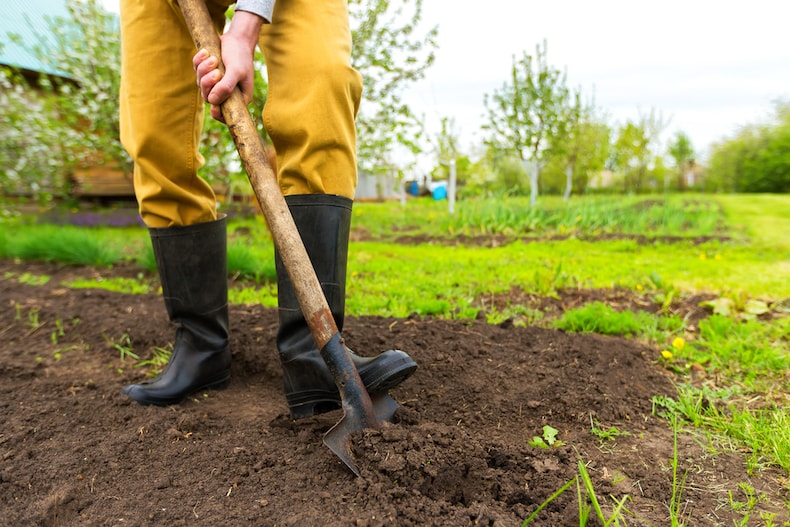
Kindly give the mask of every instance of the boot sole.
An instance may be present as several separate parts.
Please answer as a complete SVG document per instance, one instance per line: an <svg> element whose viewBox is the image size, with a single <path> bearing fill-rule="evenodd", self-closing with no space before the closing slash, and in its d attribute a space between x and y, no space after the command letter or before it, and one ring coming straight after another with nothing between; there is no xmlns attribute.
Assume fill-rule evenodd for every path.
<svg viewBox="0 0 790 527"><path fill-rule="evenodd" d="M128 396L139 404L145 406L157 406L164 407L179 404L195 393L206 390L221 390L227 388L230 383L230 375L219 380L210 382L195 388L185 393L169 397L160 397L152 396L145 391L145 385L138 384L128 386L121 390L121 393Z"/></svg>

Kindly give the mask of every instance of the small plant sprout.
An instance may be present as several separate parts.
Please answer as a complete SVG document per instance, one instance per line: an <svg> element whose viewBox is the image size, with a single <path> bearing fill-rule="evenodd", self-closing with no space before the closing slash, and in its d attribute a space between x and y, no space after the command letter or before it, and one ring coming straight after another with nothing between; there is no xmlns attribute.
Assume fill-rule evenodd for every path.
<svg viewBox="0 0 790 527"><path fill-rule="evenodd" d="M62 321L59 319L55 319L55 330L51 334L51 341L53 345L57 345L59 338L65 336L65 332L64 330Z"/></svg>
<svg viewBox="0 0 790 527"><path fill-rule="evenodd" d="M546 424L543 428L543 432L542 436L533 436L533 439L528 444L532 446L547 449L551 447L558 447L564 445L564 442L557 439L559 432L558 430Z"/></svg>
<svg viewBox="0 0 790 527"><path fill-rule="evenodd" d="M591 429L592 434L602 440L613 440L618 437L630 435L629 431L622 431L615 427L609 427L608 429L604 429L599 422L590 415Z"/></svg>
<svg viewBox="0 0 790 527"><path fill-rule="evenodd" d="M152 356L147 359L139 360L134 366L135 368L150 367L150 369L147 373L148 376L153 377L157 376L168 362L172 354L172 344L168 344L167 348L157 347L154 348Z"/></svg>
<svg viewBox="0 0 790 527"><path fill-rule="evenodd" d="M31 309L28 314L28 320L27 325L34 330L40 328L42 324L40 321L39 316L40 308L35 307Z"/></svg>
<svg viewBox="0 0 790 527"><path fill-rule="evenodd" d="M537 507L535 511L522 523L520 527L527 527L536 519L542 510L575 484L577 491L577 500L579 516L579 527L586 527L590 521L592 512L604 527L618 527L627 525L624 518L625 515L634 515L624 505L632 499L627 494L618 500L614 496L610 496L614 504L612 512L609 516L604 512L601 502L596 495L591 477L583 460L579 458L577 463L578 471L576 475Z"/></svg>
<svg viewBox="0 0 790 527"><path fill-rule="evenodd" d="M128 358L139 360L139 356L134 353L133 350L131 340L128 334L125 333L116 341L104 336L105 339L111 347L118 351L121 362L124 362Z"/></svg>
<svg viewBox="0 0 790 527"><path fill-rule="evenodd" d="M671 527L682 527L687 525L687 521L691 519L691 511L685 512L685 504L682 499L682 495L686 484L687 471L681 475L678 473L679 469L678 433L680 426L678 414L671 414L670 421L673 432L673 456L670 462L672 469L672 494L670 499L669 510L671 523Z"/></svg>
<svg viewBox="0 0 790 527"><path fill-rule="evenodd" d="M56 361L60 360L65 352L72 351L79 349L80 348L76 345L71 345L73 346L69 346L62 348L56 349L53 353L53 357Z"/></svg>

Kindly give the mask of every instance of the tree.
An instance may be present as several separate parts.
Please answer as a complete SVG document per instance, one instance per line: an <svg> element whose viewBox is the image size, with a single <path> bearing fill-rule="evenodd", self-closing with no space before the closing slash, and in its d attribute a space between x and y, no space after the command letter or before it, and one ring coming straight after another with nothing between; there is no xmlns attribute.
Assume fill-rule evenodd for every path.
<svg viewBox="0 0 790 527"><path fill-rule="evenodd" d="M583 192L586 188L591 174L602 170L609 155L610 129L603 119L597 116L596 108L593 101L583 102L580 89L575 89L572 96L572 103L565 106L563 110L564 114L558 123L558 132L548 149L549 162L546 169L547 180L561 171L564 175L564 200L568 201L574 189L578 192ZM556 188L559 192L559 187L552 184Z"/></svg>
<svg viewBox="0 0 790 527"><path fill-rule="evenodd" d="M706 187L713 190L744 192L790 192L790 102L779 101L775 103L775 117L768 123L751 125L743 128L735 137L724 141L714 146L710 159Z"/></svg>
<svg viewBox="0 0 790 527"><path fill-rule="evenodd" d="M486 143L493 148L507 150L516 155L524 165L530 164L530 195L533 206L537 198L539 177L545 150L562 131L562 121L565 116L564 110L570 95L565 84L566 74L548 64L545 40L542 48L537 45L535 57L524 53L520 60L513 59L510 83L506 83L490 97L486 94L484 101L488 114L489 122L483 127L490 133Z"/></svg>
<svg viewBox="0 0 790 527"><path fill-rule="evenodd" d="M417 140L421 134L419 121L408 106L401 101L402 93L408 85L424 77L426 69L432 65L436 46L437 27L430 28L423 34L419 34L418 28L422 15L423 0L403 0L396 2L389 0L348 0L352 24L353 48L353 64L362 75L364 84L363 99L357 120L358 140L358 156L360 168L368 172L387 171L399 165L393 158L393 153L400 147L414 153L420 150ZM407 12L406 7L413 7L413 11Z"/></svg>
<svg viewBox="0 0 790 527"><path fill-rule="evenodd" d="M56 43L35 45L35 53L55 69L74 79L75 83L42 77L45 95L32 102L26 95L28 88L9 72L0 72L0 119L6 124L0 131L0 182L6 190L24 185L38 192L66 179L75 168L103 163L116 163L130 168L131 162L119 141L118 103L120 79L120 32L117 18L103 9L99 0L69 0L69 18L49 21ZM401 93L409 83L418 80L433 62L437 28L431 28L418 37L418 27L422 12L422 0L403 0L397 5L390 0L349 0L354 42L353 62L363 75L365 85L364 100L357 123L359 134L359 157L361 168L372 171L383 166L389 170L395 164L388 158L398 144L415 151L418 147L419 126L411 111L401 100ZM237 160L234 145L224 126L207 118L203 136L206 165L200 172L204 178L227 185L229 189L239 180L245 177ZM251 113L258 123L259 132L265 139L265 131L260 121L267 88L265 80L259 76ZM262 56L255 56L262 70Z"/></svg>
<svg viewBox="0 0 790 527"><path fill-rule="evenodd" d="M676 133L673 141L670 145L668 151L674 161L675 165L677 180L677 188L682 189L685 185L685 175L691 167L694 161L695 153L690 138L684 132L680 131ZM668 186L666 180L665 182L665 190Z"/></svg>
<svg viewBox="0 0 790 527"><path fill-rule="evenodd" d="M613 169L621 173L623 179L625 192L641 192L654 187L657 181L663 178L664 166L660 157L656 152L660 135L666 125L660 116L651 111L649 115L640 115L638 121L629 120L619 128L613 148L613 152L610 162Z"/></svg>
<svg viewBox="0 0 790 527"><path fill-rule="evenodd" d="M2 81L0 115L5 124L0 135L0 161L4 168L1 176L5 185L42 196L63 186L74 169L106 163L130 167L130 161L119 141L118 101L120 80L120 44L117 18L103 9L98 0L69 0L67 6L69 17L56 17L47 21L51 36L38 35L38 41L29 45L30 51L62 76L39 75L36 86L25 84L21 77L5 71Z"/></svg>

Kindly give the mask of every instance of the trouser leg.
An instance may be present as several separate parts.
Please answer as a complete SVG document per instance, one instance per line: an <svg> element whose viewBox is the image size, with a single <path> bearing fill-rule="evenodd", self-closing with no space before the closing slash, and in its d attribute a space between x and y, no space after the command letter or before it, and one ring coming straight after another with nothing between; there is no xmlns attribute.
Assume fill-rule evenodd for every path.
<svg viewBox="0 0 790 527"><path fill-rule="evenodd" d="M203 161L199 149L204 107L192 67L192 58L196 51L177 3L172 0L121 0L122 65L120 107L121 141L134 162L134 185L142 219L148 227L156 228L187 225L216 220L216 200L211 187L196 174ZM208 0L207 5L217 27L222 27L230 0Z"/></svg>
<svg viewBox="0 0 790 527"><path fill-rule="evenodd" d="M264 123L277 153L278 179L284 195L305 194L335 194L353 199L357 182L355 119L362 92L361 76L351 66L351 41L346 0L284 0L276 2L271 24L263 27L259 44L267 59L268 92L264 115Z"/></svg>

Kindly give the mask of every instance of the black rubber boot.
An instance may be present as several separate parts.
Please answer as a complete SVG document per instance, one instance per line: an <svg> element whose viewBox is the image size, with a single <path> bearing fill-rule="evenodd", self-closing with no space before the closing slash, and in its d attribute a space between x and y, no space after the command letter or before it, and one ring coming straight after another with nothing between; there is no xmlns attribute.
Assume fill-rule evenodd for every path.
<svg viewBox="0 0 790 527"><path fill-rule="evenodd" d="M179 403L192 394L202 390L226 387L229 383L231 358L229 346L227 287L226 218L185 227L155 228L149 229L163 292L164 301L170 320L180 326L177 330L171 358L161 374L149 382L126 386L121 392L143 405L167 405Z"/></svg>
<svg viewBox="0 0 790 527"><path fill-rule="evenodd" d="M291 282L280 257L275 256L278 284L279 326L277 337L277 344L284 373L284 388L292 419L299 419L340 408L341 399L333 378L315 345L311 332L303 316ZM346 275L352 200L341 196L314 194L287 196L286 200L316 273L338 329L342 331L344 320ZM417 365L404 351L388 350L375 357L364 358L352 353L352 358L363 383L371 395L387 391L401 383L416 370Z"/></svg>

